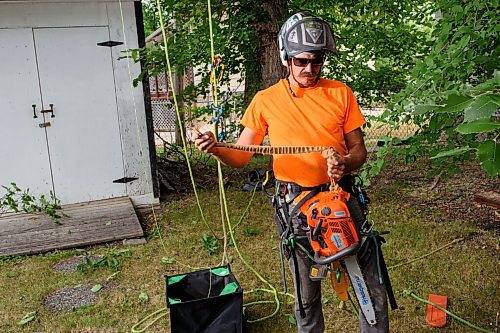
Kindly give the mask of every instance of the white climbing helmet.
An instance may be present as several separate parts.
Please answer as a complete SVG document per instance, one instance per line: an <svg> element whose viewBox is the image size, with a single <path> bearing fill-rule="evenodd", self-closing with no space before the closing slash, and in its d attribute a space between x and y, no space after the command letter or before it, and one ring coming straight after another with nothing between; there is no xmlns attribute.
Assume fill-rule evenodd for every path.
<svg viewBox="0 0 500 333"><path fill-rule="evenodd" d="M287 66L287 59L304 52L327 51L337 54L334 37L331 29L328 23L321 18L307 11L303 11L295 14L288 18L281 28L278 37L280 56L281 61L284 66Z"/></svg>

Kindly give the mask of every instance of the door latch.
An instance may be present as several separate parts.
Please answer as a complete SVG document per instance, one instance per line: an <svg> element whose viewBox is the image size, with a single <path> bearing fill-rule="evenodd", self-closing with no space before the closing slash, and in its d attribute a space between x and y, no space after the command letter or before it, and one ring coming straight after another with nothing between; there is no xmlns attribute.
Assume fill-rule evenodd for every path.
<svg viewBox="0 0 500 333"><path fill-rule="evenodd" d="M53 108L53 104L51 104L53 103L49 104L50 108L50 110L46 109L47 110L42 110L39 112L44 113L51 113L51 118L54 118L55 116L53 112L54 111Z"/></svg>
<svg viewBox="0 0 500 333"><path fill-rule="evenodd" d="M51 123L49 122L43 122L45 123L40 123L39 126L40 128L44 128L52 126L51 125Z"/></svg>

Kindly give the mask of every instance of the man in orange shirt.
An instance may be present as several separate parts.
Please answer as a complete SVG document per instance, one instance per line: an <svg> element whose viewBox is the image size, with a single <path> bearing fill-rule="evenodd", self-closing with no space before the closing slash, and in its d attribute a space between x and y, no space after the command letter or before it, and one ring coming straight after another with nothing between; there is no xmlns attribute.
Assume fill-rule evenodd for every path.
<svg viewBox="0 0 500 333"><path fill-rule="evenodd" d="M341 82L319 78L326 52L337 53L331 29L326 21L308 12L300 12L290 17L281 28L279 35L280 57L283 64L288 70L288 76L271 87L257 93L247 109L241 121L244 128L237 142L240 145L260 145L267 133L272 146L332 146L339 154L327 161L318 153L274 156L273 169L278 182L287 189L286 194L287 212L297 212L291 217L293 233L302 236L306 234L307 224L299 210L294 208L293 199L301 193L322 186L326 191L331 176L350 192L346 175L362 166L367 155L361 129L365 122L351 89ZM298 332L324 332L321 297L321 282L311 280L308 275L314 262L299 250L294 256L288 255L289 264L294 277ZM365 246L363 258L358 258L372 296L378 323L371 327L360 313L360 332L388 332L388 323L386 289L376 262L374 247ZM223 163L235 167L245 167L254 154L214 146L216 141L213 133L207 132L202 135L193 137L196 146L201 150L211 154ZM347 207L360 228L365 219L355 196L351 196ZM275 217L279 226L279 215L278 211ZM304 246L310 248L306 239Z"/></svg>

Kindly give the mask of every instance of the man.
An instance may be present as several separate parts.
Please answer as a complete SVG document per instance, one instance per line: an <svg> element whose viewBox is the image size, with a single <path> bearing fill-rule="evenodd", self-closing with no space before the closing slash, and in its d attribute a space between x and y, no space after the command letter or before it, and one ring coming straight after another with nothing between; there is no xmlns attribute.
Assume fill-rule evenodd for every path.
<svg viewBox="0 0 500 333"><path fill-rule="evenodd" d="M279 34L280 57L283 64L288 70L288 76L276 84L256 94L241 121L244 128L237 142L241 145L260 145L267 133L272 146L332 146L338 154L327 161L318 153L274 156L273 166L275 177L288 188L285 202L289 203L288 212L292 211L295 204L292 200L303 191L328 184L331 176L343 186L347 177L342 177L359 168L365 162L367 154L361 130L365 122L351 89L341 82L319 78L326 52L337 53L331 29L326 21L307 12L300 12L291 16L282 27ZM291 270L294 275L296 318L299 332L324 332L321 297L321 281L311 281L309 274L313 261L298 249L295 258L288 257ZM363 251L364 255L359 261L372 296L378 324L371 327L360 313L360 332L388 332L387 302L385 285L379 282L374 246L367 245ZM226 165L241 167L246 166L253 154L214 146L215 138L213 133L208 132L192 138L199 149L212 155ZM355 197L351 196L348 205L351 214L359 227L365 220ZM302 214L297 210L292 219L294 235L304 235L307 228Z"/></svg>

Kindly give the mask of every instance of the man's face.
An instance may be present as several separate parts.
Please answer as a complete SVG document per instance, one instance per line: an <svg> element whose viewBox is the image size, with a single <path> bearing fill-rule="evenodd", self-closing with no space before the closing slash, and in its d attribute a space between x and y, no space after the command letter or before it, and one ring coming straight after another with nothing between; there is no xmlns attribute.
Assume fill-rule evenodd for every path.
<svg viewBox="0 0 500 333"><path fill-rule="evenodd" d="M294 83L301 87L309 87L314 85L320 72L322 65L324 61L324 56L320 54L303 53L289 59L291 70L291 79L293 79Z"/></svg>

